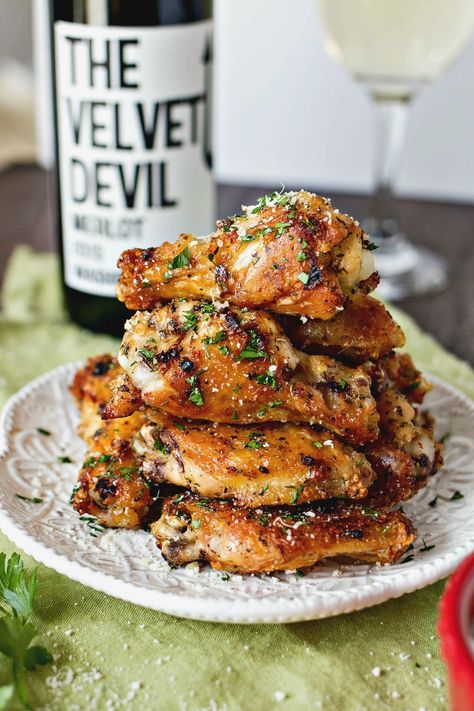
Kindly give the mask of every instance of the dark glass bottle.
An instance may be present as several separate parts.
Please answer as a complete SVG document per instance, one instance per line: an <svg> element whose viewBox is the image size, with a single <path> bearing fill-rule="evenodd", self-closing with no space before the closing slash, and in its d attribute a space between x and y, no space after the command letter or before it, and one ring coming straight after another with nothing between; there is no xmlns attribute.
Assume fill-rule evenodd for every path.
<svg viewBox="0 0 474 711"><path fill-rule="evenodd" d="M208 0L50 0L52 60L54 84L59 236L65 301L70 315L77 323L92 330L120 335L129 312L114 298L117 275L116 261L122 250L134 247L150 247L174 239L182 232L205 234L212 230L214 218L214 189L211 170L212 32L212 2Z"/></svg>

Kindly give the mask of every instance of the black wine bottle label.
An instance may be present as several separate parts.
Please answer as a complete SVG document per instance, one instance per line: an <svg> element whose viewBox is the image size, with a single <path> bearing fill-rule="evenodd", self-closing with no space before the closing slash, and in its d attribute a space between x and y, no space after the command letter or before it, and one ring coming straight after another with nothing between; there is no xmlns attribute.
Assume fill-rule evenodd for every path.
<svg viewBox="0 0 474 711"><path fill-rule="evenodd" d="M211 171L210 121L211 83L211 19L184 25L138 28L106 27L56 21L54 27L59 165L65 283L71 287L87 294L113 296L118 275L116 261L121 252L130 247L147 247L176 238L179 233L207 234L212 228L214 213L214 195Z"/></svg>

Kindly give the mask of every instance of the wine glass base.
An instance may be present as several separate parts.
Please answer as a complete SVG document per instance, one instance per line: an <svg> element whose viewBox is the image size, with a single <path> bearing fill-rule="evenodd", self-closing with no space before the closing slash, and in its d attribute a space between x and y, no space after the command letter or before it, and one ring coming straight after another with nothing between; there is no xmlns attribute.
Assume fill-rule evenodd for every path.
<svg viewBox="0 0 474 711"><path fill-rule="evenodd" d="M375 253L376 267L382 280L376 292L381 298L391 301L400 301L409 297L429 295L441 292L448 286L448 276L447 263L442 257L428 249L417 247L405 242L402 252L396 255L389 252L385 254L383 248Z"/></svg>

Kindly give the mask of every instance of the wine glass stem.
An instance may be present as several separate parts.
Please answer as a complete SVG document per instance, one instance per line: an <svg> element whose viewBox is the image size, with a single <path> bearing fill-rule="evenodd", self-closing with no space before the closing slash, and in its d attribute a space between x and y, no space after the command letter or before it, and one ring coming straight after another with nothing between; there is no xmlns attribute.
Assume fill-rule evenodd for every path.
<svg viewBox="0 0 474 711"><path fill-rule="evenodd" d="M371 231L374 237L379 239L398 234L397 214L393 190L393 183L398 171L403 147L409 103L409 99L398 98L394 99L372 95L376 121L375 176L375 188L370 208L370 215Z"/></svg>

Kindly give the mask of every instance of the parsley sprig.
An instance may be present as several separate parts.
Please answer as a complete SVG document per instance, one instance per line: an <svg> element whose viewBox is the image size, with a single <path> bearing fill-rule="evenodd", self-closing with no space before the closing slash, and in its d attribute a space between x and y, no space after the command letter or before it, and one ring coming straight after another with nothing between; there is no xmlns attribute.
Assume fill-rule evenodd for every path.
<svg viewBox="0 0 474 711"><path fill-rule="evenodd" d="M37 587L37 572L36 568L29 577L24 569L24 565L18 553L13 553L7 562L5 553L0 553L0 606L5 614L0 619L0 652L11 659L12 665L13 683L0 687L0 709L5 709L10 701L16 697L26 709L32 709L29 699L25 676L25 671L33 671L37 666L50 664L54 659L45 647L37 645L31 645L32 640L38 635L38 630L31 621L34 599Z"/></svg>

